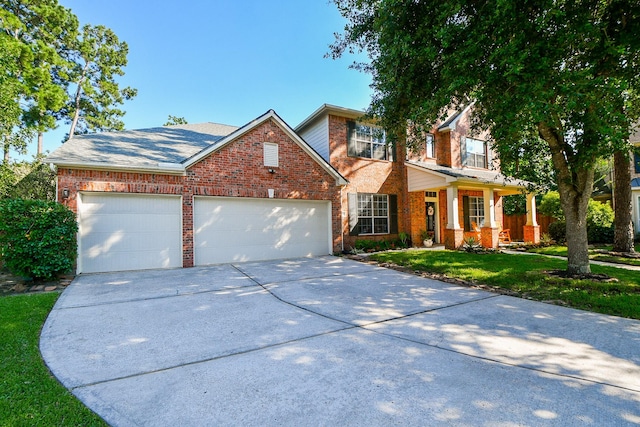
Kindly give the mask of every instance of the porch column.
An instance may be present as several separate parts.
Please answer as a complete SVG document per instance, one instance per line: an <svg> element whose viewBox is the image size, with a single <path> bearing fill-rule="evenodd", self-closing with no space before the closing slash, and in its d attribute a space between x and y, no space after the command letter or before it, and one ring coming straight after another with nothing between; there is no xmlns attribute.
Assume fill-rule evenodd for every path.
<svg viewBox="0 0 640 427"><path fill-rule="evenodd" d="M447 200L447 223L445 231L444 241L446 249L455 249L462 246L464 237L464 230L460 227L459 214L459 203L458 190L457 186L450 186L446 188Z"/></svg>
<svg viewBox="0 0 640 427"><path fill-rule="evenodd" d="M540 228L537 222L536 203L535 198L535 194L527 193L526 198L527 222L523 227L524 235L524 239L525 243L532 243L536 244L540 242Z"/></svg>
<svg viewBox="0 0 640 427"><path fill-rule="evenodd" d="M499 241L499 228L497 227L496 220L494 194L493 188L483 188L483 197L485 218L483 227L481 227L481 243L483 247L492 248L498 247Z"/></svg>

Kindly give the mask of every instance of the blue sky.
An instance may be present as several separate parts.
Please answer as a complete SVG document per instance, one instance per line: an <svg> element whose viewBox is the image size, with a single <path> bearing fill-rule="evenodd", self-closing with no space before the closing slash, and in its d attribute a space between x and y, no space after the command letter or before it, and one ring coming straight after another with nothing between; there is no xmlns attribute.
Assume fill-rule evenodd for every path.
<svg viewBox="0 0 640 427"><path fill-rule="evenodd" d="M181 2L162 0L59 0L60 4L71 9L78 17L81 24L104 25L110 28L129 45L128 65L120 82L123 87L128 85L138 89L138 96L123 106L127 113L124 118L126 129L138 129L163 125L169 114L185 117L190 124L209 121L240 126L273 108L290 126L295 126L324 103L359 109L367 108L370 98L370 76L348 68L353 61L363 57L347 56L339 60L323 58L334 38L333 33L342 31L345 23L334 5L325 0L190 0ZM63 135L68 131L68 125L61 124L60 129L45 134L44 149L50 151L60 146ZM35 142L29 146L29 159L35 152Z"/></svg>

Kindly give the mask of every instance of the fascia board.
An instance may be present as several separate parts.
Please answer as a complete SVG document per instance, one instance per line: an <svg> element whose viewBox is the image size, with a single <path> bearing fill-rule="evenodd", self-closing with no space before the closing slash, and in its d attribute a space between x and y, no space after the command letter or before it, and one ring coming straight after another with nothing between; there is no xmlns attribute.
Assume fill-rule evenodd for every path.
<svg viewBox="0 0 640 427"><path fill-rule="evenodd" d="M73 162L55 161L48 162L59 168L78 169L83 169L126 172L131 171L157 174L178 175L186 175L186 170L182 164L170 163L157 163L156 165L148 164L150 165L113 164L90 162Z"/></svg>

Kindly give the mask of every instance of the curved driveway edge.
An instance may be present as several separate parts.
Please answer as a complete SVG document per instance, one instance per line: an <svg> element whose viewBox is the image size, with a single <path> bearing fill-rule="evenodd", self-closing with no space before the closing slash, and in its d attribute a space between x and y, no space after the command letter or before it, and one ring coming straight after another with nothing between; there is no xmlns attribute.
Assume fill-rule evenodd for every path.
<svg viewBox="0 0 640 427"><path fill-rule="evenodd" d="M202 425L614 425L640 425L640 321L601 315L479 291L336 257L323 257L183 269L88 275L80 276L63 292L43 327L40 346L43 358L55 376L91 409L113 426Z"/></svg>

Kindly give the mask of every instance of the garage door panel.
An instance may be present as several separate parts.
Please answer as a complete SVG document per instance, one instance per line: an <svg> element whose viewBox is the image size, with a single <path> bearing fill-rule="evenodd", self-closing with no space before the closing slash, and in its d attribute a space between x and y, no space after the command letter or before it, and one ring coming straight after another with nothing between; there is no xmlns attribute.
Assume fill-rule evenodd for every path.
<svg viewBox="0 0 640 427"><path fill-rule="evenodd" d="M215 263L262 260L284 258L323 255L330 253L330 228L329 223L330 203L325 201L287 200L270 199L197 197L194 202L195 256L196 265L203 265Z"/></svg>
<svg viewBox="0 0 640 427"><path fill-rule="evenodd" d="M173 196L164 196L90 193L81 195L79 206L79 268L81 272L96 272L178 267L182 265L181 198Z"/></svg>

